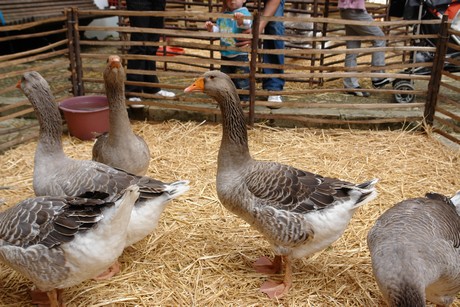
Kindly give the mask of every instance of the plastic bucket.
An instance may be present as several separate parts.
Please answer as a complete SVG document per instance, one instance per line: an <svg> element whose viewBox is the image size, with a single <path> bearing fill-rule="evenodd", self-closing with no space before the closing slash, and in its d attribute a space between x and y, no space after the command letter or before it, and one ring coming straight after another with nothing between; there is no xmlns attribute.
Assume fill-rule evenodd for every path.
<svg viewBox="0 0 460 307"><path fill-rule="evenodd" d="M94 139L97 135L109 131L109 110L107 98L104 96L80 96L67 99L59 103L59 107L62 112L67 123L70 134L82 140L89 140Z"/></svg>

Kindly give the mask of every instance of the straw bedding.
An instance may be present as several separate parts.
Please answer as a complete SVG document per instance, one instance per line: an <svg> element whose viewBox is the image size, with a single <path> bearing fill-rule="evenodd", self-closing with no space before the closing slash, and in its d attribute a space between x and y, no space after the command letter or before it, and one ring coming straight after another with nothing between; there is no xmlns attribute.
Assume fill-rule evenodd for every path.
<svg viewBox="0 0 460 307"><path fill-rule="evenodd" d="M88 281L64 291L68 306L353 306L383 306L383 300L372 275L369 255L366 243L366 235L376 218L389 207L405 198L422 196L425 192L434 191L450 195L460 188L460 152L444 146L429 136L407 131L377 131L297 129L283 129L259 125L249 131L250 147L253 157L262 160L274 160L314 172L355 182L360 182L376 177L380 179L378 186L379 197L356 212L343 236L328 248L308 258L298 259L293 262L293 287L285 299L270 300L257 290L268 277L254 272L250 264L261 255L273 256L269 247L261 236L240 219L226 211L219 203L215 190L216 159L221 137L221 125L189 122L169 121L164 123L134 122L134 130L144 137L150 145L152 159L148 175L166 181L190 179L192 187L188 193L168 205L155 232L137 244L125 250L121 258L122 272L107 282ZM10 188L0 191L5 204L0 207L1 211L25 198L33 196L32 183L33 159L36 143L32 142L6 152L0 159L2 174L0 186ZM0 265L0 306L24 306L30 302L28 292L32 284L7 267ZM92 142L84 142L64 135L64 146L67 154L77 159L90 159Z"/></svg>

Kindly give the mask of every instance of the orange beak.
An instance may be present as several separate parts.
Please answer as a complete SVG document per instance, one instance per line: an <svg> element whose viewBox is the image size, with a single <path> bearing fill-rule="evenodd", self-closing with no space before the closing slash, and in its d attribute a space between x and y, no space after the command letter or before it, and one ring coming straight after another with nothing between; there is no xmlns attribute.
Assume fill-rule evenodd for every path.
<svg viewBox="0 0 460 307"><path fill-rule="evenodd" d="M21 79L17 82L16 87L16 88L21 89L21 85L22 79Z"/></svg>
<svg viewBox="0 0 460 307"><path fill-rule="evenodd" d="M196 79L194 83L186 88L184 90L185 93L196 92L204 92L204 79L205 78L201 77L197 79Z"/></svg>
<svg viewBox="0 0 460 307"><path fill-rule="evenodd" d="M121 67L121 63L117 61L114 61L110 63L110 67L113 68L119 68Z"/></svg>
<svg viewBox="0 0 460 307"><path fill-rule="evenodd" d="M109 55L108 61L110 65L111 68L120 68L121 66L121 60L119 56L115 55L111 55L110 57Z"/></svg>

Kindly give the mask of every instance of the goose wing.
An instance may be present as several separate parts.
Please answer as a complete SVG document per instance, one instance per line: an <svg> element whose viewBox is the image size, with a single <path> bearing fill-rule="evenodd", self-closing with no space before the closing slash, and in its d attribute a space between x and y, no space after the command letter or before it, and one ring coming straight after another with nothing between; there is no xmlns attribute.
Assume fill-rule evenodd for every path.
<svg viewBox="0 0 460 307"><path fill-rule="evenodd" d="M349 199L349 190L355 188L354 184L336 179L323 177L317 174L300 170L290 166L272 162L257 162L246 177L245 182L249 190L256 199L259 204L291 212L302 213L324 209L334 204L339 199Z"/></svg>
<svg viewBox="0 0 460 307"><path fill-rule="evenodd" d="M112 197L117 195L131 185L136 184L139 188L140 198L151 198L165 192L167 184L161 181L145 176L137 176L119 169L114 168L98 162L87 160L72 160L65 164L65 168L59 169L54 177L53 190L46 192L53 195L80 195L86 191L99 191L107 193Z"/></svg>
<svg viewBox="0 0 460 307"><path fill-rule="evenodd" d="M46 196L27 199L21 202L15 206L3 212L0 217L0 239L1 245L11 245L26 248L32 245L40 244L50 248L57 246L63 243L70 242L75 236L79 232L85 231L95 226L99 220L103 219L103 209L114 204L113 202L106 202L107 194L98 192L88 192L80 197L52 197Z"/></svg>

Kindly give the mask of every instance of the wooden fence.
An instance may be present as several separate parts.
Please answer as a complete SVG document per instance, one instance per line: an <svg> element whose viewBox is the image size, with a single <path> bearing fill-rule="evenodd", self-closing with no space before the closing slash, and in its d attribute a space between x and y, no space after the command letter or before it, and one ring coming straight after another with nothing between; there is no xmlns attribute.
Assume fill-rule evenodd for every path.
<svg viewBox="0 0 460 307"><path fill-rule="evenodd" d="M147 94L141 94L145 105L151 106L150 110L176 110L215 118L219 113L215 102L203 95L184 95L182 90L204 71L219 68L222 63L219 51L224 49L219 44L219 37L234 37L250 39L252 45L242 48L250 53L250 63L236 63L249 66L252 70L246 77L250 80L251 90L243 93L251 94L250 104L246 110L250 124L257 120L287 121L296 122L300 125L371 125L413 123L428 124L437 133L459 144L458 77L443 68L447 48L457 50L457 45L448 42L449 35L459 34L450 29L448 20L412 21L379 21L374 23L385 30L387 46L378 50L384 51L386 56L386 72L380 76L404 81L405 86L396 89L390 85L382 89L373 89L370 85L370 78L378 75L372 72L370 53L376 50L367 42L374 37L347 37L343 30L345 24L329 1L313 0L300 8L296 8L295 1L286 1L286 17L264 17L258 14L258 2L248 3L253 11L253 22L256 26L261 20L277 20L294 25L309 23L312 27L308 35L292 31L280 38L254 32L250 34L227 34L206 32L203 26L206 20L229 16L219 13L220 6L212 1L190 2L168 1L168 6L175 5L174 9L168 9L164 12L137 12L122 10L67 10L65 16L28 24L1 27L0 43L29 38L43 38L50 34L66 34L66 37L45 47L15 54L0 56L0 96L5 97L4 102L0 107L0 122L32 113L30 106L14 85L25 70L37 70L48 80L59 102L72 95L86 95L103 94L102 71L109 54L120 54L125 64L128 59L149 59L157 61L157 71L144 73L156 74L160 80L159 88L175 91L176 98L160 98ZM281 109L269 109L266 97L272 93L262 89L260 80L270 76L260 72L266 66L284 69L285 89L278 93L285 99ZM154 55L144 56L126 54L129 47L139 42L129 42L129 34L135 31L160 33L163 38L160 42L140 42L161 47L165 50ZM126 21L129 16L163 16L168 23L164 29L132 28ZM360 77L364 89L372 94L370 98L359 98L345 94L341 79L348 76ZM117 26L83 26L78 23L80 18L114 17L119 19ZM261 62L260 55L270 53L285 53L286 63L281 67ZM83 38L83 31L117 32L120 36L101 41ZM437 24L446 32L431 34L413 34L412 28L421 24ZM288 47L284 50L266 50L259 48L261 40L283 39ZM351 52L360 54L358 66L353 72L344 68L344 55ZM435 61L423 63L414 63L411 56L415 51L435 54ZM42 27L57 23L61 26L31 34L14 34L20 30ZM345 45L346 40L363 40L363 48L346 50ZM419 45L412 42L436 38L437 47ZM387 18L386 6L373 8L379 17ZM412 103L394 103L395 97L411 98L416 96ZM430 74L418 74L414 71L419 68L430 70ZM185 51L173 55L167 53L168 48ZM460 65L453 56L447 60L453 65ZM14 141L7 141L2 148L13 145ZM345 21L357 24L372 24L368 22ZM448 88L450 95L439 94L446 92L441 88ZM11 132L4 128L0 135Z"/></svg>

